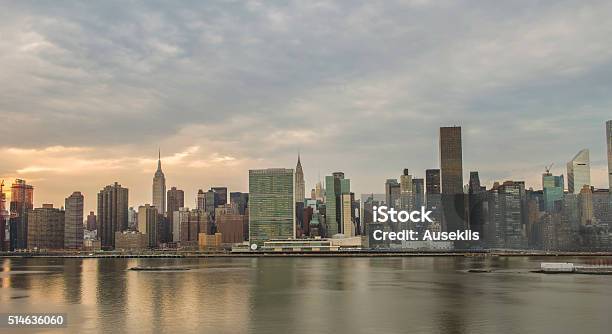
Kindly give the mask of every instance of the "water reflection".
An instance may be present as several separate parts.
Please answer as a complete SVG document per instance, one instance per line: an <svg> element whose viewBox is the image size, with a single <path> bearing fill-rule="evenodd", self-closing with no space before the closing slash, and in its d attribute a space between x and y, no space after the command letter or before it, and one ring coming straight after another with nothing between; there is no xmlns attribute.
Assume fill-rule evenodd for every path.
<svg viewBox="0 0 612 334"><path fill-rule="evenodd" d="M333 333L411 332L476 333L507 332L607 332L609 307L612 294L612 281L609 276L543 275L528 272L547 259L538 258L482 257L466 258L444 257L418 257L414 258L247 258L187 259L78 259L8 258L2 260L0 310L39 312L64 311L68 313L71 332L137 333L142 332L212 332L216 333L257 332ZM134 272L127 269L136 266L187 266L191 271L151 272ZM469 268L494 268L494 272L481 274L467 273ZM558 259L558 261L610 261L604 258Z"/></svg>

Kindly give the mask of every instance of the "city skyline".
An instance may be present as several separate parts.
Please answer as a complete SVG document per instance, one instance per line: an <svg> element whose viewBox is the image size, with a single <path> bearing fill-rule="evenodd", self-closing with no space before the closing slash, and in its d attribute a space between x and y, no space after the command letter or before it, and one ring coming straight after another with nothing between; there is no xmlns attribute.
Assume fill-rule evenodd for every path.
<svg viewBox="0 0 612 334"><path fill-rule="evenodd" d="M209 186L202 186L191 184L190 186L184 187L166 181L164 174L161 170L161 164L165 162L160 150L160 149L158 149L158 155L154 161L156 167L148 177L148 188L151 189L151 179L155 183L159 176L163 179L164 185L163 200L165 204L166 194L165 188L169 189L173 187L186 192L184 203L185 207L192 208L197 208L197 194L198 190L208 188L213 188L217 186L225 187L225 184L215 183ZM517 181L525 181L526 188L532 188L535 190L543 190L542 187L541 175L546 171L548 167L558 165L553 163L548 166L543 166L541 172L537 174L533 184L526 180L533 179L531 176L527 179L514 178L511 176L504 179L492 179L488 178L484 174L482 185L490 187L496 182L502 182L510 180ZM145 197L143 201L135 200L132 196L133 188L138 189L143 185L131 186L122 185L130 190L129 207L133 207L137 210L140 205L150 204L154 206L152 198L154 197L152 189L148 193L137 192L139 198ZM52 200L46 199L38 199L40 190L45 194L45 189L40 189L36 185L31 179L25 179L29 186L34 186L35 190L34 201L34 207L42 207L43 204L52 204L58 207L63 206L63 199L70 194L60 195L64 197L57 203ZM93 198L88 201L87 193L76 189L70 192L77 191L84 193L84 208L85 212L96 211L97 200L95 195L105 186L114 182L123 183L117 179L113 181L109 180L106 184L98 186L93 195L89 195ZM599 179L601 185L597 184L598 175L603 173L593 173L593 161L589 167L591 174L591 186L601 189L608 189L610 184L604 184L607 182L608 171L607 160L603 174ZM378 177L381 181L379 187L374 191L367 191L363 192L355 191L356 194L385 193L385 180L396 178L400 178L402 170L398 170L395 175L371 176L375 178ZM568 166L572 159L568 159L566 163L559 163L559 166L550 170L554 175L563 175L566 183L564 189L568 192ZM315 188L316 183L320 181L325 186L325 180L323 176L319 179L314 180L312 184L306 182L305 187L308 193ZM468 185L468 177L471 171L477 171L482 178L482 173L478 169L470 170L463 169L463 186ZM409 168L414 178L425 178L426 170L418 170ZM228 186L228 191L233 191L244 192L248 191L248 170L253 168L247 167L246 174L247 182L245 188L231 188ZM10 187L6 186L4 190L8 203L11 197ZM5 185L10 185L17 179L5 178L0 178L5 180ZM436 168L440 169L440 162L432 166L427 169ZM295 168L295 166L284 166L278 168ZM332 169L325 174L331 174L336 170ZM192 187L196 191L190 192L184 188L191 189ZM463 154L470 148L462 148ZM85 188L91 188L92 184L88 184ZM603 123L606 128L608 126L607 121ZM127 180L126 184L135 184ZM308 175L307 168L303 175ZM588 155L589 148L580 151L586 150ZM173 155L168 158L172 161ZM464 134L459 134L463 139ZM301 158L299 152L297 158ZM180 168L176 172L180 174ZM604 133L608 129L604 128ZM607 146L605 153L607 156ZM465 158L462 163L465 164ZM604 141L608 140L607 136ZM262 168L270 168L269 166ZM155 176L152 179L151 175ZM180 167L180 165L174 167Z"/></svg>
<svg viewBox="0 0 612 334"><path fill-rule="evenodd" d="M4 125L0 140L0 176L10 183L20 177L36 187L35 206L49 202L58 207L73 190L84 193L86 211L95 207L95 195L100 188L115 181L130 189L130 206L151 202L150 178L155 169L157 148L161 147L167 186L186 190L186 206L193 206L196 189L224 185L233 190L246 191L248 169L295 166L296 152L302 152L307 193L320 176L340 170L351 176L355 193L382 193L386 178L396 178L408 167L414 177L423 178L425 169L439 167L436 134L439 126L463 126L463 179L477 169L483 184L510 179L524 180L528 186L538 187L543 167L554 162L553 174L565 174L564 166L580 149L590 149L592 183L597 187L606 187L606 150L601 122L610 118L612 57L610 3L589 1L572 4L501 4L435 1L342 4L329 2L276 4L249 2L238 4L215 2L180 4L121 3L47 4L23 1L7 7L0 15L0 28L7 37L0 43L2 80L11 83L0 94L0 115Z"/></svg>

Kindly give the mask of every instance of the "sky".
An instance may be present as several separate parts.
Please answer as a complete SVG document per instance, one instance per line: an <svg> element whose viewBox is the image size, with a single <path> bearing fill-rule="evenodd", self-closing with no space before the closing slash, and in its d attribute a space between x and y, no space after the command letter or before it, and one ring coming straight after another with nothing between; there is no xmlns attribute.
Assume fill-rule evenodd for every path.
<svg viewBox="0 0 612 334"><path fill-rule="evenodd" d="M151 202L152 182L159 148L168 188L175 186L186 191L186 206L194 207L196 190L225 185L232 191L248 191L248 169L277 167L294 168L299 150L309 192L319 177L343 170L355 193L383 192L386 178L398 178L404 167L417 177L424 177L425 168L439 168L438 135L439 126L462 125L464 182L472 169L479 171L481 180L489 187L494 181L525 180L528 187L540 188L541 172L553 162L553 174L566 174L565 164L582 148L590 149L593 186L607 187L605 121L612 118L612 2L606 1L279 1L0 1L0 177L8 184L18 177L33 185L35 206L50 202L60 207L73 191L82 191L87 211L96 209L96 192L115 181L129 188L132 207Z"/></svg>

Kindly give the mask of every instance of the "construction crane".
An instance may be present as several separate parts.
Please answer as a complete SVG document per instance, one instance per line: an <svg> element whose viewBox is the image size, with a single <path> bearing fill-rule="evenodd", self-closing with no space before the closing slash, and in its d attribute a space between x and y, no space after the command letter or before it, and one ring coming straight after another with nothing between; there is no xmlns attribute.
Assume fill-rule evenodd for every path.
<svg viewBox="0 0 612 334"><path fill-rule="evenodd" d="M553 167L554 163L549 164L551 165L545 166L545 171L546 173L550 173L551 168Z"/></svg>

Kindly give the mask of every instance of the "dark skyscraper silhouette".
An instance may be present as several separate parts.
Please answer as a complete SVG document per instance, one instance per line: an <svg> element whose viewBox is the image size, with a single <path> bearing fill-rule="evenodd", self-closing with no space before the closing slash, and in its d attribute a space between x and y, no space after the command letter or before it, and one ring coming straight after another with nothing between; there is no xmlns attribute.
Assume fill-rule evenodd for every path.
<svg viewBox="0 0 612 334"><path fill-rule="evenodd" d="M440 127L440 134L439 142L440 146L440 165L441 187L441 193L446 194L463 194L462 161L462 148L461 127L454 126L452 127Z"/></svg>
<svg viewBox="0 0 612 334"><path fill-rule="evenodd" d="M440 148L440 168L442 203L443 216L442 221L443 230L450 231L468 228L466 207L467 197L463 194L462 146L461 127L454 126L452 127L441 127L439 140Z"/></svg>
<svg viewBox="0 0 612 334"><path fill-rule="evenodd" d="M101 243L101 247L105 249L113 249L115 246L115 232L123 231L127 229L128 225L128 190L116 182L112 185L108 185L98 193L98 232Z"/></svg>

